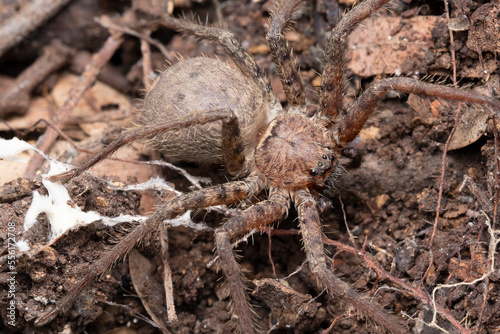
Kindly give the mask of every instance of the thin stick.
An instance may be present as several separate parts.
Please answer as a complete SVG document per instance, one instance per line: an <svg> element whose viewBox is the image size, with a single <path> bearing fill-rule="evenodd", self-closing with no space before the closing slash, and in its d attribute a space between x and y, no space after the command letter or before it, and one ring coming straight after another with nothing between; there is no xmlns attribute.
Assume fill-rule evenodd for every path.
<svg viewBox="0 0 500 334"><path fill-rule="evenodd" d="M271 226L270 228L269 226L265 228L268 235L268 254L269 260L272 266L273 274L275 278L276 280L277 278L277 276L275 267L274 263L272 259L271 250L272 245L271 230Z"/></svg>
<svg viewBox="0 0 500 334"><path fill-rule="evenodd" d="M143 70L143 80L144 86L146 91L149 91L153 82L152 77L153 70L151 60L151 50L150 45L145 39L141 39L142 66ZM150 30L145 31L145 36L149 36L151 32Z"/></svg>
<svg viewBox="0 0 500 334"><path fill-rule="evenodd" d="M349 238L353 246L353 247L357 249L357 247L354 240L354 236L352 234L348 225L347 218L343 201L341 196L339 192L339 200L341 204L341 208L342 210L344 223L349 236Z"/></svg>
<svg viewBox="0 0 500 334"><path fill-rule="evenodd" d="M31 2L28 2L18 13L7 20L0 28L0 57L9 49L23 40L28 35L57 13L65 5L71 1L69 0L35 0Z"/></svg>
<svg viewBox="0 0 500 334"><path fill-rule="evenodd" d="M171 59L167 49L159 42L153 39L147 35L134 30L130 28L112 20L112 19L105 15L104 15L99 18L96 18L96 22L106 28L119 32L133 36L146 41L160 50L160 51L167 60Z"/></svg>
<svg viewBox="0 0 500 334"><path fill-rule="evenodd" d="M167 315L167 321L177 321L177 317L175 309L173 294L172 272L170 268L169 261L169 256L168 251L169 247L168 242L168 227L164 224L160 224L160 236L162 257L163 267L163 281L165 292Z"/></svg>
<svg viewBox="0 0 500 334"><path fill-rule="evenodd" d="M29 105L29 95L33 89L41 83L48 75L57 70L67 63L70 56L74 53L72 49L64 45L60 41L56 40L43 49L41 56L18 76L15 81L0 97L0 118L11 112L25 113Z"/></svg>
<svg viewBox="0 0 500 334"><path fill-rule="evenodd" d="M453 32L450 28L449 30L450 38L450 51L452 60L453 68L453 83L456 88L457 86L457 82L456 59L454 47L454 37ZM448 6L448 2L447 0L443 0L445 9L445 14L448 22L450 19Z"/></svg>
<svg viewBox="0 0 500 334"><path fill-rule="evenodd" d="M99 52L93 55L92 60L87 66L85 70L80 77L78 82L70 91L67 99L61 108L54 124L57 128L62 128L69 118L69 116L87 90L96 80L97 76L105 64L109 61L111 57L122 43L122 38L119 33L118 35L109 37ZM37 145L40 150L44 152L48 151L57 137L58 133L49 127L44 134L39 139ZM33 177L35 173L40 167L45 159L40 155L35 155L30 161L25 172L25 177Z"/></svg>
<svg viewBox="0 0 500 334"><path fill-rule="evenodd" d="M444 178L446 169L446 160L449 144L451 141L457 127L461 112L462 104L459 104L459 106L457 109L454 125L446 142L445 145L442 158L442 166L439 186L439 190L435 217L432 234L430 239L429 246L430 256L429 265L426 271L421 280L421 284L424 282L431 269L432 265L434 261L434 255L432 249L435 236L437 229L438 224L442 198L444 182Z"/></svg>
<svg viewBox="0 0 500 334"><path fill-rule="evenodd" d="M341 315L334 318L334 319L328 328L321 332L322 334L326 334L330 333L330 332L333 328L335 326L336 322L346 317L346 315Z"/></svg>
<svg viewBox="0 0 500 334"><path fill-rule="evenodd" d="M495 168L495 192L494 196L495 196L493 220L494 227L497 223L498 215L498 205L500 192L499 175L500 171L499 150L498 152L499 142L497 124L495 115L493 115L492 118L494 136Z"/></svg>

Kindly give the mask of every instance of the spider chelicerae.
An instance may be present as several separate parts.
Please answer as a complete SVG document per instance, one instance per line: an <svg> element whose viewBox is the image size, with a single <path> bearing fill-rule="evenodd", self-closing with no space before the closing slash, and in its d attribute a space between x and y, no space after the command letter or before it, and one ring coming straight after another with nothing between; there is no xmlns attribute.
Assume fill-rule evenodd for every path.
<svg viewBox="0 0 500 334"><path fill-rule="evenodd" d="M304 249L311 270L333 298L341 298L346 303L390 332L402 333L406 330L401 320L387 314L382 307L361 296L334 274L323 247L321 222L318 209L319 189L333 187L340 170L339 160L348 144L354 140L377 103L389 89L488 105L496 110L500 110L500 101L469 91L435 85L401 77L382 79L373 84L347 109L343 105L345 53L347 36L352 27L382 7L389 0L369 0L362 2L345 15L332 31L326 51L320 93L320 110L313 115L308 115L305 91L294 59L282 33L300 4L299 0L278 1L272 13L267 39L287 98L287 107L283 108L272 92L267 78L230 32L170 17L161 18L161 25L216 42L232 57L238 69L234 69L221 60L202 58L188 59L170 67L159 76L146 96L144 101L141 127L128 131L82 166L66 173L50 177L52 181L65 180L79 175L124 145L144 138L167 156L182 160L213 164L223 164L229 173L239 180L179 195L166 203L152 214L147 221L138 226L92 266L88 273L60 302L37 320L37 325L46 324L69 306L77 295L95 278L131 249L143 237L157 229L164 220L174 218L189 210L233 203L267 191L268 197L233 216L215 231L215 241L219 264L227 282L233 305L232 311L239 329L245 333L255 333L252 311L241 271L233 253L231 241L250 231L274 223L286 214L292 204L297 210Z"/></svg>

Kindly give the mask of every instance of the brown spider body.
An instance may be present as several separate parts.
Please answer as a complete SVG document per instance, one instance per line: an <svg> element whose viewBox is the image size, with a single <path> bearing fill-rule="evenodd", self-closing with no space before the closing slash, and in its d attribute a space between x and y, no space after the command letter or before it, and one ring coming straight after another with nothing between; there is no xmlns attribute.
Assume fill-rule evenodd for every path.
<svg viewBox="0 0 500 334"><path fill-rule="evenodd" d="M315 185L322 187L326 178L328 177L336 163L337 158L332 149L333 145L331 135L325 128L314 119L309 118L301 114L288 113L277 117L271 122L258 145L255 154L255 161L257 169L269 179L272 185L285 188L306 187Z"/></svg>
<svg viewBox="0 0 500 334"><path fill-rule="evenodd" d="M333 157L331 133L316 118L310 119L297 109L295 113L283 113L282 109L272 111L270 105L266 102L258 86L223 61L207 58L192 58L178 63L169 68L158 77L145 98L142 116L144 126L167 122L189 114L197 114L216 109L227 109L232 111L238 120L243 146L243 154L246 158L246 175L256 166L268 183L275 186L289 188L310 186L314 184L323 186L337 159ZM215 164L224 163L222 141L222 120L168 132L152 139L149 143L170 158L200 163Z"/></svg>
<svg viewBox="0 0 500 334"><path fill-rule="evenodd" d="M331 261L324 252L317 191L338 174L339 166L338 161L342 151L358 134L378 101L391 89L488 105L497 114L500 110L500 101L469 91L434 85L407 78L390 78L377 81L368 88L351 107L345 108L342 103L342 93L346 39L350 29L385 4L389 0L367 0L354 7L333 30L328 45L320 95L320 111L311 117L306 116L305 92L294 60L282 34L293 12L298 8L299 0L286 0L277 2L277 8L273 11L267 39L288 101L288 107L283 109L272 92L267 78L230 32L220 29L201 26L191 22L164 16L159 23L167 27L217 42L232 56L238 70L221 61L203 58L190 59L173 66L161 74L146 97L143 107L143 126L126 132L104 150L79 168L48 178L52 181L68 179L79 175L124 145L140 139L158 140L154 145L170 157L204 163L223 163L230 174L243 179L179 195L163 205L90 268L89 272L56 306L49 310L36 321L37 325L47 324L60 312L66 309L84 288L145 236L157 229L164 220L174 218L186 211L246 200L267 190L267 199L259 202L231 217L215 231L215 243L220 265L226 279L232 301L234 318L240 330L246 334L255 333L253 314L238 263L235 259L231 242L239 236L271 224L285 215L292 204L296 207L306 257L312 272L326 289L330 297L338 299L390 332L403 333L407 331L401 320L387 314L382 307L361 296L334 274Z"/></svg>

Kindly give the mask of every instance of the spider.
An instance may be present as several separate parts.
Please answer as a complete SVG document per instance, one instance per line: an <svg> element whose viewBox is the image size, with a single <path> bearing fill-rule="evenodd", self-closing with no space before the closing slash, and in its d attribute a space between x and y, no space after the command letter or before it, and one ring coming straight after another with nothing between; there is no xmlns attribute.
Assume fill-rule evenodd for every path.
<svg viewBox="0 0 500 334"><path fill-rule="evenodd" d="M500 101L469 91L435 85L401 77L385 78L374 83L348 108L344 109L343 100L345 53L347 36L352 27L373 13L390 0L367 0L359 4L344 16L332 31L326 52L320 92L320 110L312 116L306 114L305 91L294 59L282 34L300 4L300 0L278 1L272 14L267 38L288 102L284 109L272 92L268 79L231 33L222 29L203 26L177 18L165 17L161 19L161 25L219 43L233 59L238 69L234 69L218 59L196 58L183 61L169 68L160 75L145 98L142 115L143 123L139 128L125 132L105 149L82 166L62 174L50 177L51 181L64 181L79 175L126 144L145 138L168 157L208 164L224 164L228 172L238 180L180 195L167 202L131 232L91 267L88 274L53 308L49 310L36 321L36 325L43 325L55 318L58 313L67 309L78 294L97 276L101 274L145 236L157 229L164 220L174 218L189 210L237 202L267 191L267 199L259 202L233 216L215 231L215 244L220 266L228 285L233 305L233 315L242 333L255 333L254 320L243 276L233 253L231 241L248 232L273 223L286 215L292 203L296 208L306 257L311 270L333 298L339 298L390 332L405 333L405 327L399 319L389 315L378 305L361 296L334 274L323 247L321 221L318 207L319 189L333 187L340 170L339 159L350 142L355 139L377 103L389 89L487 105L500 112Z"/></svg>

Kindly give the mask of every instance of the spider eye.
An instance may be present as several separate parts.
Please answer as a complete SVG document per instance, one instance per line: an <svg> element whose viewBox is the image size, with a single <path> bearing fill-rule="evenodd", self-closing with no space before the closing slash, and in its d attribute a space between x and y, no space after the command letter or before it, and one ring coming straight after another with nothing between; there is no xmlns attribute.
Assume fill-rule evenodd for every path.
<svg viewBox="0 0 500 334"><path fill-rule="evenodd" d="M327 156L325 155L322 156L323 159L327 159Z"/></svg>
<svg viewBox="0 0 500 334"><path fill-rule="evenodd" d="M323 168L323 163L319 162L317 166L321 168L322 166Z"/></svg>
<svg viewBox="0 0 500 334"><path fill-rule="evenodd" d="M316 168L312 169L309 171L309 173L310 175L314 177L318 175L318 172Z"/></svg>

